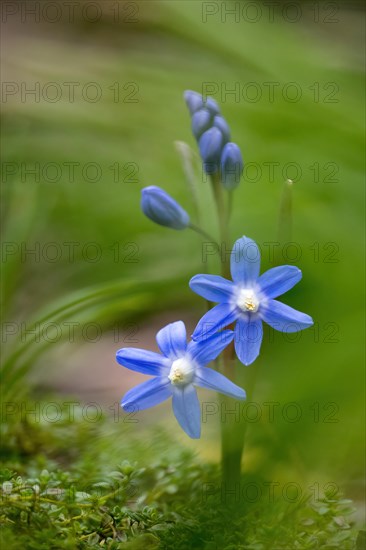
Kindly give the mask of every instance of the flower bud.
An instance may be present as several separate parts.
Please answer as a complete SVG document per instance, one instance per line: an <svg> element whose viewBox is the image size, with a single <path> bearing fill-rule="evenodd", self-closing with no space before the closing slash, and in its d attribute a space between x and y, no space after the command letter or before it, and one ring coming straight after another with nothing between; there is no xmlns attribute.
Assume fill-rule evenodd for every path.
<svg viewBox="0 0 366 550"><path fill-rule="evenodd" d="M192 119L192 132L198 141L202 134L212 126L212 115L208 109L200 109L193 114Z"/></svg>
<svg viewBox="0 0 366 550"><path fill-rule="evenodd" d="M195 112L204 107L204 102L201 94L198 93L194 91L188 90L184 92L184 98L191 115L193 115Z"/></svg>
<svg viewBox="0 0 366 550"><path fill-rule="evenodd" d="M216 101L212 98L209 97L204 100L204 107L206 107L212 114L213 115L220 115L220 110L219 106Z"/></svg>
<svg viewBox="0 0 366 550"><path fill-rule="evenodd" d="M186 90L184 93L184 98L191 115L192 115L199 110L204 108L208 109L210 113L214 116L220 113L220 109L216 101L212 98L208 97L205 100L202 95L197 92L190 90Z"/></svg>
<svg viewBox="0 0 366 550"><path fill-rule="evenodd" d="M157 224L179 230L184 229L189 225L190 219L188 213L169 195L162 189L156 186L149 186L142 190L141 208L146 216Z"/></svg>
<svg viewBox="0 0 366 550"><path fill-rule="evenodd" d="M229 190L233 189L239 185L243 170L244 165L240 149L237 144L230 142L224 146L221 157L221 180L224 187Z"/></svg>
<svg viewBox="0 0 366 550"><path fill-rule="evenodd" d="M230 129L225 119L221 116L220 115L216 115L213 122L213 126L217 127L221 132L223 136L224 143L226 143L230 141Z"/></svg>
<svg viewBox="0 0 366 550"><path fill-rule="evenodd" d="M213 174L218 172L219 168L221 153L223 145L223 137L221 132L217 127L213 127L208 130L204 132L199 141L199 147L201 156L204 163L204 168L207 174Z"/></svg>

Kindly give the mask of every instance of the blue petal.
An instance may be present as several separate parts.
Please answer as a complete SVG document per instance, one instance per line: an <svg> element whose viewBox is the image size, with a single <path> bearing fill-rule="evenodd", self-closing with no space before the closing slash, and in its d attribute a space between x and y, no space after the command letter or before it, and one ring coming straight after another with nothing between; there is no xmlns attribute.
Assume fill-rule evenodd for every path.
<svg viewBox="0 0 366 550"><path fill-rule="evenodd" d="M181 321L177 321L166 326L159 331L156 336L156 340L160 350L167 357L174 359L182 357L185 353L187 348L187 342L186 329L184 323Z"/></svg>
<svg viewBox="0 0 366 550"><path fill-rule="evenodd" d="M259 354L263 335L263 330L261 318L254 318L249 314L246 315L238 319L235 329L235 351L240 361L245 365L252 364Z"/></svg>
<svg viewBox="0 0 366 550"><path fill-rule="evenodd" d="M149 375L159 375L164 374L171 365L171 361L168 359L157 353L137 348L123 348L117 351L116 358L117 362L125 367L138 372Z"/></svg>
<svg viewBox="0 0 366 550"><path fill-rule="evenodd" d="M174 413L182 429L192 438L199 438L201 429L201 414L199 402L195 388L191 384L181 388L176 387L173 394L172 404Z"/></svg>
<svg viewBox="0 0 366 550"><path fill-rule="evenodd" d="M190 288L199 295L210 301L217 302L227 302L232 295L235 288L234 284L221 276L200 274L193 277L189 283Z"/></svg>
<svg viewBox="0 0 366 550"><path fill-rule="evenodd" d="M231 255L231 273L233 280L237 283L241 283L245 286L250 284L256 281L259 275L260 265L260 252L258 247L252 239L251 239L244 236L235 242Z"/></svg>
<svg viewBox="0 0 366 550"><path fill-rule="evenodd" d="M260 317L273 328L279 331L289 333L295 332L310 327L313 323L312 318L308 315L294 309L289 306L275 300L268 300L268 302L262 304L259 311Z"/></svg>
<svg viewBox="0 0 366 550"><path fill-rule="evenodd" d="M283 265L283 266L275 267L262 274L258 279L258 283L263 293L269 298L276 298L289 290L302 279L302 271L294 266Z"/></svg>
<svg viewBox="0 0 366 550"><path fill-rule="evenodd" d="M132 409L134 412L155 406L172 396L172 390L170 380L166 377L158 377L142 383L133 388L126 393L121 401L121 405L126 411L131 412Z"/></svg>
<svg viewBox="0 0 366 550"><path fill-rule="evenodd" d="M201 318L196 327L192 336L192 340L198 340L207 339L207 337L226 327L235 321L240 314L237 308L228 303L224 303L216 306L210 310Z"/></svg>
<svg viewBox="0 0 366 550"><path fill-rule="evenodd" d="M219 332L209 337L198 342L193 340L188 346L188 352L190 356L198 365L203 366L214 360L230 343L233 340L234 332L230 330L224 330L226 331Z"/></svg>
<svg viewBox="0 0 366 550"><path fill-rule="evenodd" d="M226 377L214 370L209 368L201 368L196 371L195 375L195 379L194 383L199 386L205 388L217 391L228 396L239 399L246 399L246 394L244 390L226 378Z"/></svg>

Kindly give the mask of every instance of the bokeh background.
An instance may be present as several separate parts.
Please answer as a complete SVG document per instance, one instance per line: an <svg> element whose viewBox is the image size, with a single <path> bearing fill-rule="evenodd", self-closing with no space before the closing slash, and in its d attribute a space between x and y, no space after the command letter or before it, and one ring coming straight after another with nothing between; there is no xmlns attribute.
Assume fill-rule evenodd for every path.
<svg viewBox="0 0 366 550"><path fill-rule="evenodd" d="M35 394L41 399L95 403L112 416L123 393L144 378L119 367L114 358L117 349L124 346L155 348L154 335L164 324L182 318L191 330L206 306L188 287L188 278L207 269L201 241L193 232L168 230L153 224L139 210L141 188L150 184L162 186L192 214L194 210L176 141L185 142L195 151L193 158L198 188L204 186L182 91L189 89L210 93L218 102L246 161L245 175L234 196L231 241L246 233L262 247L262 270L272 266L269 243L278 242L278 213L284 179L293 178L293 244L280 243L281 261L299 266L304 278L283 300L314 317L315 327L292 338L266 332L252 398L261 416L249 424L245 470L260 472L269 479L299 480L303 485L335 483L361 508L364 462L364 378L363 355L364 323L364 263L363 208L364 133L363 10L359 4L210 2L187 1L77 2L73 14L61 3L41 3L39 18L26 11L31 2L8 2L2 13L3 48L2 201L3 247L2 254L4 357L9 359L3 389L7 401ZM120 423L121 439L112 438L115 451L123 455L125 437L138 437L142 448L151 446L151 429L158 424L183 446L190 446L204 461L219 461L218 414L204 422L202 440L192 443L178 428L168 404L138 415L137 424ZM269 418L268 402L277 402L273 421ZM36 322L39 338L26 333ZM215 398L201 392L203 400ZM70 326L76 327L71 339Z"/></svg>

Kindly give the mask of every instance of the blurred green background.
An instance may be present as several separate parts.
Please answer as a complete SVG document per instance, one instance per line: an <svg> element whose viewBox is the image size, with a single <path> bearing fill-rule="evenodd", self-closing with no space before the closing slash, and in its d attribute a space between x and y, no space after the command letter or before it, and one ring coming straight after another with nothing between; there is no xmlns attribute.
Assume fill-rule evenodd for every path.
<svg viewBox="0 0 366 550"><path fill-rule="evenodd" d="M200 239L190 231L174 232L153 224L140 213L140 188L157 184L173 195L188 211L193 212L181 160L173 142L185 141L196 151L188 114L182 95L185 89L205 91L208 82L232 130L232 139L240 145L247 166L242 183L235 193L231 235L232 242L244 233L262 245L262 271L271 266L268 243L277 241L278 210L284 179L294 179L292 248L281 247L283 263L294 263L303 270L303 280L283 300L314 317L316 328L302 332L293 342L281 334L265 334L253 400L259 404L263 417L249 426L246 468L266 475L311 482L335 482L358 502L362 495L364 421L363 316L364 246L363 228L364 110L364 78L362 53L363 13L360 6L298 3L296 12L285 3L243 11L244 2L155 1L100 3L101 18L88 22L79 2L72 21L64 15L56 24L44 19L22 23L20 13L3 17L3 102L2 190L3 250L3 324L8 357L20 350L5 379L11 399L25 391L52 392L63 401L66 393L86 401L91 397L85 388L91 376L96 382L92 389L93 400L98 400L98 379L103 385L102 404L118 402L125 389L137 383L114 364L115 350L124 345L153 347L153 333L165 323L181 318L191 327L204 311L204 302L188 289L189 277L206 270ZM44 338L25 346L20 337L20 322L27 327L41 318L54 322L98 323L103 329L102 337L92 344L78 335L73 343L62 337L52 344ZM217 417L204 424L202 440L192 443L178 431L172 413L160 407L140 417L136 430L144 438L152 424L162 423L175 439L196 450L207 460L218 460ZM267 402L278 402L273 423L269 420ZM36 86L39 101L21 91ZM285 407L294 402L302 417L290 422L296 411ZM128 345L129 322L137 342ZM122 327L122 342L112 336L116 327ZM70 100L69 82L75 82L75 101ZM223 12L228 8L240 9L234 17ZM75 163L75 178L70 178L69 163ZM86 305L82 309L65 307L73 302ZM66 243L76 243L73 259ZM116 370L111 386L105 378ZM34 167L40 176L25 173ZM21 246L37 251L27 255ZM97 300L86 298L96 291ZM95 90L102 92L94 102ZM88 19L96 17L91 8ZM93 262L95 250L101 255Z"/></svg>

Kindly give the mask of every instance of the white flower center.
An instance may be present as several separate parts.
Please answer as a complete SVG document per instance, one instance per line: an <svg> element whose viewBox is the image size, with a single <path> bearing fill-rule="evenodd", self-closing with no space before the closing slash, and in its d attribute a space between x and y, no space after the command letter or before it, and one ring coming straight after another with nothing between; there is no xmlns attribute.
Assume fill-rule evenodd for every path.
<svg viewBox="0 0 366 550"><path fill-rule="evenodd" d="M172 364L169 376L168 377L173 385L185 385L191 382L193 378L194 368L193 364L189 360L185 358L176 359Z"/></svg>
<svg viewBox="0 0 366 550"><path fill-rule="evenodd" d="M259 305L259 300L255 293L252 289L241 289L238 295L237 300L237 306L244 312L257 312Z"/></svg>

